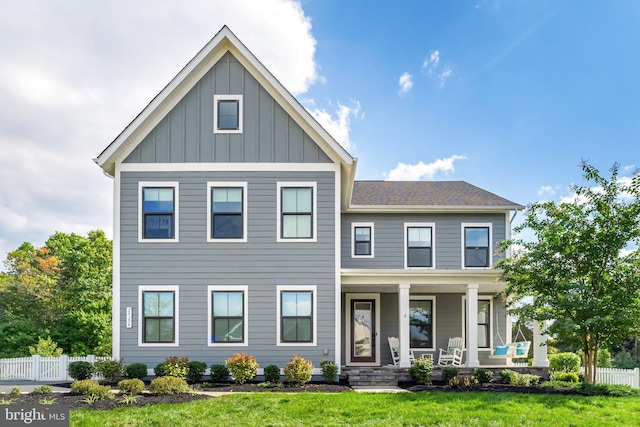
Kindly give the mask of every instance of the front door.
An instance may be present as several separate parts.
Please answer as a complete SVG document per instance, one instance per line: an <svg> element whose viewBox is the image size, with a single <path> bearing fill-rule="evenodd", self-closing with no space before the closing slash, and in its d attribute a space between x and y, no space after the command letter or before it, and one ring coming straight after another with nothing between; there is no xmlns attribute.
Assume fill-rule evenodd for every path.
<svg viewBox="0 0 640 427"><path fill-rule="evenodd" d="M350 321L351 335L351 349L350 354L352 363L369 363L376 362L376 308L374 299L352 299L350 309L351 315Z"/></svg>

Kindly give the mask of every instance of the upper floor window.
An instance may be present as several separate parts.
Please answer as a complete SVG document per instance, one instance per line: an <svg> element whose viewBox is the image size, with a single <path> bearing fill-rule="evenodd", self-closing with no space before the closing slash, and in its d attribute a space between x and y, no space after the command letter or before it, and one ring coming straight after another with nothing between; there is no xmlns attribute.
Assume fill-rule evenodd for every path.
<svg viewBox="0 0 640 427"><path fill-rule="evenodd" d="M315 345L316 317L316 286L277 286L278 298L277 310L279 319L278 320L277 335L278 341L277 345Z"/></svg>
<svg viewBox="0 0 640 427"><path fill-rule="evenodd" d="M463 265L467 268L486 268L490 267L492 262L491 257L490 245L491 239L491 224L463 224L463 236L464 240L463 249Z"/></svg>
<svg viewBox="0 0 640 427"><path fill-rule="evenodd" d="M214 95L214 133L242 133L242 95Z"/></svg>
<svg viewBox="0 0 640 427"><path fill-rule="evenodd" d="M178 241L178 233L177 229L178 219L178 205L177 201L178 183L160 182L153 183L147 182L139 182L140 189L139 220L139 240Z"/></svg>
<svg viewBox="0 0 640 427"><path fill-rule="evenodd" d="M352 257L373 257L374 255L373 243L374 239L374 230L373 223L352 223Z"/></svg>
<svg viewBox="0 0 640 427"><path fill-rule="evenodd" d="M246 191L247 183L211 182L208 185L209 194L208 194L210 210L208 220L208 241L215 241L226 240L235 241L246 241L246 227L247 223L246 210Z"/></svg>
<svg viewBox="0 0 640 427"><path fill-rule="evenodd" d="M278 183L278 241L294 241L298 240L311 241L315 241L315 237L316 223L315 219L316 213L316 183Z"/></svg>
<svg viewBox="0 0 640 427"><path fill-rule="evenodd" d="M140 332L139 345L160 345L169 345L173 346L178 345L178 286L139 286L139 309L140 317L139 322Z"/></svg>
<svg viewBox="0 0 640 427"><path fill-rule="evenodd" d="M430 297L413 296L410 300L409 315L410 347L416 349L431 349L435 348L434 344L435 308L435 297Z"/></svg>
<svg viewBox="0 0 640 427"><path fill-rule="evenodd" d="M247 345L247 340L246 336L248 329L246 320L247 302L247 294L248 290L247 286L209 286L210 319L209 332L210 339L209 344L212 345L224 344L231 345Z"/></svg>
<svg viewBox="0 0 640 427"><path fill-rule="evenodd" d="M405 226L406 252L406 268L413 268L418 267L427 268L432 268L434 264L433 261L433 234L434 224L406 223Z"/></svg>

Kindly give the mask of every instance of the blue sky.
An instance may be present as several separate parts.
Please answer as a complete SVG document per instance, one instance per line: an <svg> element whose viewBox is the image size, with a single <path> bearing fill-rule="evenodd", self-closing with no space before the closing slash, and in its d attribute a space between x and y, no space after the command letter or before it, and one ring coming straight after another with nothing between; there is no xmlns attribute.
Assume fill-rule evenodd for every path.
<svg viewBox="0 0 640 427"><path fill-rule="evenodd" d="M524 205L541 199L558 201L569 195L568 185L581 182L580 161L584 158L604 171L618 161L628 176L640 163L640 3L634 0L602 1L487 0L467 1L246 0L231 2L221 0L88 2L77 0L4 0L0 29L0 151L0 258L26 240L40 246L54 231L85 233L96 228L112 230L112 183L92 161L225 23L302 103L359 160L357 179L464 180Z"/></svg>

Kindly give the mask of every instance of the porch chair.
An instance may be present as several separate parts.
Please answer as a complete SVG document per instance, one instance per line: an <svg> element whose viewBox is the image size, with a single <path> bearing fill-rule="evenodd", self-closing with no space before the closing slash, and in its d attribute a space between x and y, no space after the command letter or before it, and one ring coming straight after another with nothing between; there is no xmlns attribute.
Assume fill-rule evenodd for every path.
<svg viewBox="0 0 640 427"><path fill-rule="evenodd" d="M398 337L388 337L388 341L394 365L398 366L400 361L399 346L400 346ZM410 363L413 365L415 359L414 355L413 350L410 350L410 356L409 354Z"/></svg>
<svg viewBox="0 0 640 427"><path fill-rule="evenodd" d="M456 366L462 366L462 361L464 349L464 342L462 337L454 337L449 339L446 351L440 347L440 351L438 361L438 365L445 366L451 365Z"/></svg>

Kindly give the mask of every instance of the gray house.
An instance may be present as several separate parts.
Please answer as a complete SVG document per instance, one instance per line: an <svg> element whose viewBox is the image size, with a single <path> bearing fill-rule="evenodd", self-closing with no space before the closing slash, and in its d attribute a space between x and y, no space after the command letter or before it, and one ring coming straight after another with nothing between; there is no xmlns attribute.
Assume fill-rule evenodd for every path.
<svg viewBox="0 0 640 427"><path fill-rule="evenodd" d="M410 352L436 355L452 336L465 338L465 363L469 366L506 364L487 358L493 347L511 340L511 324L503 301L493 297L504 287L492 265L501 254L496 253L496 244L510 235L510 222L520 205L464 182L394 182L354 181L357 161L331 137L236 37L225 26L94 161L114 180L113 356L153 366L169 356L184 356L210 364L221 363L235 353L252 354L262 366L273 364L283 367L295 353L315 362L328 358L341 366L380 366L393 363L386 337L400 338L400 366L408 366ZM537 363L543 363L544 355L537 355Z"/></svg>

